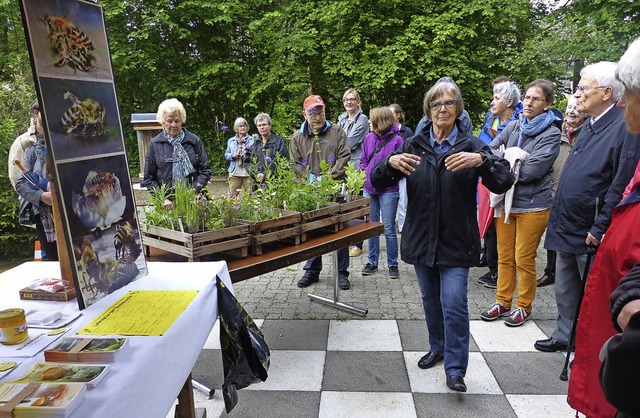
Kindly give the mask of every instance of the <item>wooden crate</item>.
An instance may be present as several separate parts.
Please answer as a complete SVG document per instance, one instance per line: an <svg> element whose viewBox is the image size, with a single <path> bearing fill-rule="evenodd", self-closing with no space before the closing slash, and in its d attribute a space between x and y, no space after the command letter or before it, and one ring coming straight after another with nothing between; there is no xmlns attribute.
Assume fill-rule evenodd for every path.
<svg viewBox="0 0 640 418"><path fill-rule="evenodd" d="M237 220L239 223L248 225L250 237L250 250L253 255L261 255L263 252L263 245L273 242L288 239L291 245L296 245L300 243L301 225L301 216L300 212L282 210L282 215L278 218L262 221Z"/></svg>
<svg viewBox="0 0 640 418"><path fill-rule="evenodd" d="M212 254L227 252L234 252L239 254L243 258L247 256L250 243L249 230L249 226L244 224L239 225L212 231L208 231L192 234L154 226L149 226L141 228L142 240L143 245L156 248L186 257L190 262L201 259L201 257Z"/></svg>
<svg viewBox="0 0 640 418"><path fill-rule="evenodd" d="M339 219L338 215L339 209L339 204L335 203L331 203L330 205L314 210L301 213L302 224L301 229L301 241L304 242L308 239L308 233L312 231L320 231L328 233L334 233L339 231Z"/></svg>
<svg viewBox="0 0 640 418"><path fill-rule="evenodd" d="M340 230L344 229L344 224L348 221L353 219L364 218L365 220L369 220L370 210L370 197L358 196L356 198L348 202L339 204L338 218L339 228Z"/></svg>

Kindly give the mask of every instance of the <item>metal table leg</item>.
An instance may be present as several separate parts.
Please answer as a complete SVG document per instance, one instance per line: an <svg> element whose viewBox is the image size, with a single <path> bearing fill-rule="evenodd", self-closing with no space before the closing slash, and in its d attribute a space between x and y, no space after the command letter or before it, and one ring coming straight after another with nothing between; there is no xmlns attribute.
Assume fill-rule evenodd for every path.
<svg viewBox="0 0 640 418"><path fill-rule="evenodd" d="M346 304L339 301L339 283L338 260L337 250L332 252L334 284L334 295L333 299L308 293L308 296L311 300L339 309L364 317L368 314L368 309Z"/></svg>

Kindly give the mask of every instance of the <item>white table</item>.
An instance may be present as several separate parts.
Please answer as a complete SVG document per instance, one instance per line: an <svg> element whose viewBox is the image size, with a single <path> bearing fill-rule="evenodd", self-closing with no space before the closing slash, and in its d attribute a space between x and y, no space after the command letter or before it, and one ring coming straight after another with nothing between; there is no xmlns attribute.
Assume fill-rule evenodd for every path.
<svg viewBox="0 0 640 418"><path fill-rule="evenodd" d="M162 337L128 337L130 346L116 362L111 364L110 371L96 388L88 390L82 403L71 416L79 418L96 417L165 417L173 405L185 383L190 383L190 373L218 316L216 274L232 289L226 262L176 263L148 262L149 275L126 286L82 311L82 315L69 326L71 330L64 336L73 336L80 329L128 291L137 289L154 290L199 290L198 295ZM79 310L76 301L64 302L20 301L18 291L27 286L35 279L45 277L61 277L58 262L27 262L0 275L0 309L19 307L70 312ZM22 359L23 363L5 377L0 382L15 380L27 373L35 362L45 360L42 352L32 358Z"/></svg>

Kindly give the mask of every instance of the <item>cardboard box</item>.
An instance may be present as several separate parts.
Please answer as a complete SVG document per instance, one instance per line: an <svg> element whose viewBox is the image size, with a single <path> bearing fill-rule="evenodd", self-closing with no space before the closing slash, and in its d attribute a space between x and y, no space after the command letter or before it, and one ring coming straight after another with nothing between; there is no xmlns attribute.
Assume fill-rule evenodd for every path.
<svg viewBox="0 0 640 418"><path fill-rule="evenodd" d="M76 292L75 288L71 288L57 292L53 293L44 291L37 290L33 290L27 287L19 290L20 299L25 300L32 300L55 301L61 301L65 302L76 298Z"/></svg>

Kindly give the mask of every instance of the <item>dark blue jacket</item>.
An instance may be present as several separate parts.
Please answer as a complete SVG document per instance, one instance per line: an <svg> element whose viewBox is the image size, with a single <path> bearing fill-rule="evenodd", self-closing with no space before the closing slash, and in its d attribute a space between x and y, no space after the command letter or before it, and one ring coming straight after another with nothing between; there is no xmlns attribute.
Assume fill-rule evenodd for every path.
<svg viewBox="0 0 640 418"><path fill-rule="evenodd" d="M140 184L152 192L163 183L166 183L168 187L173 187L173 164L172 160L173 152L173 147L164 137L162 133L154 137L150 142L145 161L144 174L144 179ZM194 172L188 176L188 181L194 188L198 192L207 185L212 173L212 171L202 140L192 133L184 129L185 135L182 145L185 150L194 169Z"/></svg>
<svg viewBox="0 0 640 418"><path fill-rule="evenodd" d="M584 254L588 251L585 242L588 232L599 240L604 235L611 221L612 210L619 203L625 187L633 175L640 156L640 134L629 134L624 118L624 111L614 106L592 126L590 119L585 122L574 143L572 150L561 172L550 215L545 242L545 248L575 254Z"/></svg>
<svg viewBox="0 0 640 418"><path fill-rule="evenodd" d="M478 139L462 131L460 122L458 119L458 135L451 150L442 154L436 154L430 143L430 131L432 122L428 121L423 130L406 141L393 155L405 152L419 156L423 159L411 175L406 177L408 204L401 244L401 259L408 263L425 265L431 267L438 265L454 267L471 267L476 265L480 255L480 240L477 220L476 193L478 178L482 176L484 184L494 193L503 193L509 189L513 183L509 162L494 155L489 148ZM376 165L370 176L373 186L379 190L384 190L405 177L403 173L388 166L388 157ZM481 153L485 160L480 166L455 172L446 169L444 162L447 157L461 151Z"/></svg>

